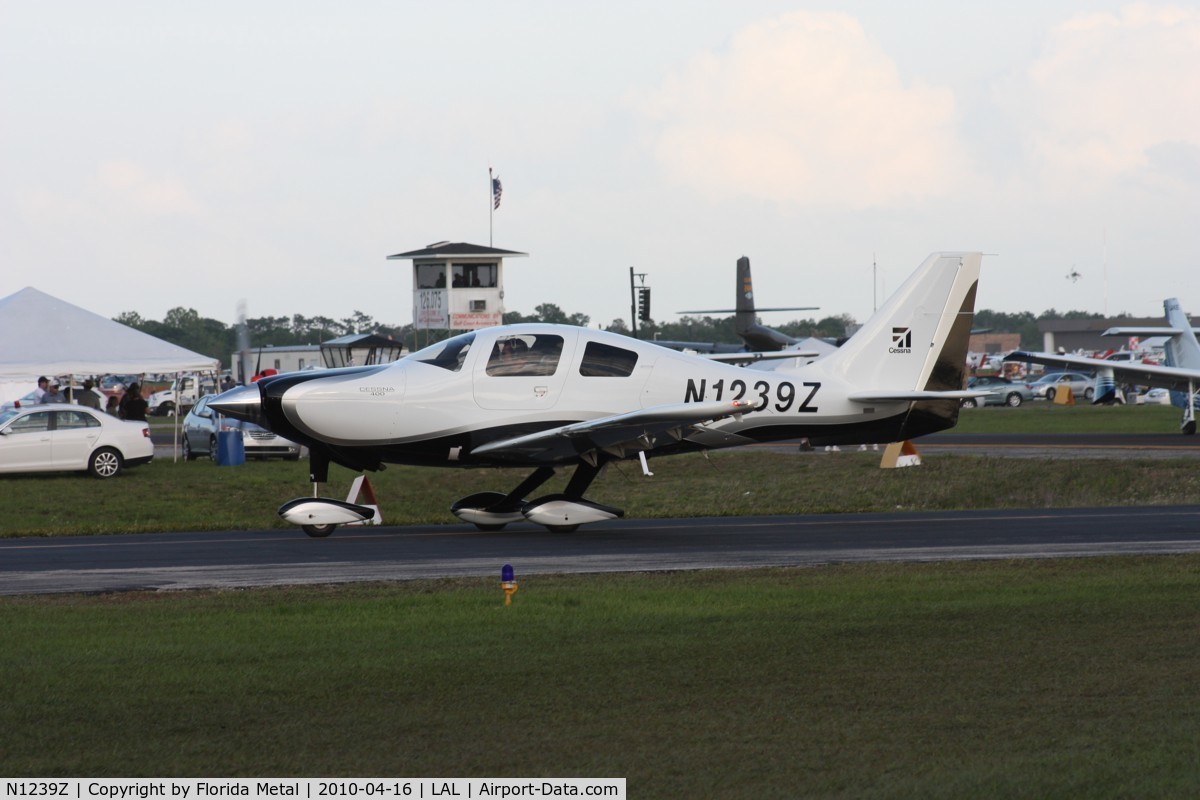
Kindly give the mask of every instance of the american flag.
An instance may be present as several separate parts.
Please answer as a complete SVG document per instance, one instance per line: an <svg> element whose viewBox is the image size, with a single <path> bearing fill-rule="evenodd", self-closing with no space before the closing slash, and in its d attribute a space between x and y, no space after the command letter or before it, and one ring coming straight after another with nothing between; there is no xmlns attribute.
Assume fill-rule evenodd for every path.
<svg viewBox="0 0 1200 800"><path fill-rule="evenodd" d="M498 176L497 176L492 179L493 208L495 209L499 207L501 202L502 188L501 182Z"/></svg>

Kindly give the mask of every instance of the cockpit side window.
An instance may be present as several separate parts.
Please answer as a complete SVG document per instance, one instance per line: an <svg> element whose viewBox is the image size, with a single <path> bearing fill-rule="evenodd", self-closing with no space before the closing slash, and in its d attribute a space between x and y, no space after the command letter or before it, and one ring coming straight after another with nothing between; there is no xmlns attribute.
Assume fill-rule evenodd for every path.
<svg viewBox="0 0 1200 800"><path fill-rule="evenodd" d="M417 361L439 367L456 373L461 370L467 354L475 338L475 332L457 336L429 346L407 356L405 360Z"/></svg>
<svg viewBox="0 0 1200 800"><path fill-rule="evenodd" d="M580 376L591 377L629 377L633 372L638 359L638 353L626 349L593 341L587 343L582 361L579 370Z"/></svg>
<svg viewBox="0 0 1200 800"><path fill-rule="evenodd" d="M557 369L565 340L560 336L551 334L520 334L499 338L493 348L485 372L490 376L546 376L553 375Z"/></svg>

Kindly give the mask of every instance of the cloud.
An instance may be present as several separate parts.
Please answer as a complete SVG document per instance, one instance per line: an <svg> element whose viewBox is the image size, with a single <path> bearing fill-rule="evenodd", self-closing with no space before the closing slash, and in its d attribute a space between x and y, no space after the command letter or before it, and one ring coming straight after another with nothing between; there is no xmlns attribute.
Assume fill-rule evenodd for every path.
<svg viewBox="0 0 1200 800"><path fill-rule="evenodd" d="M176 179L150 176L142 167L127 161L109 161L100 165L97 172L98 188L105 204L112 203L148 216L190 216L198 212L199 206L185 186Z"/></svg>
<svg viewBox="0 0 1200 800"><path fill-rule="evenodd" d="M775 202L857 209L898 204L915 199L950 193L963 180L966 158L956 131L955 97L949 89L918 84L905 85L892 59L870 40L856 20L844 14L798 12L752 25L738 32L724 51L702 54L663 82L643 103L643 110L655 123L653 153L664 170L675 179L712 195L732 193Z"/></svg>
<svg viewBox="0 0 1200 800"><path fill-rule="evenodd" d="M1190 164L1195 157L1187 154L1200 145L1200 15L1198 10L1132 4L1115 13L1084 14L1068 19L1053 31L1040 58L1027 70L1025 92L1015 100L1026 110L1026 148L1038 167L1052 178L1097 182L1139 172L1169 177L1180 153Z"/></svg>

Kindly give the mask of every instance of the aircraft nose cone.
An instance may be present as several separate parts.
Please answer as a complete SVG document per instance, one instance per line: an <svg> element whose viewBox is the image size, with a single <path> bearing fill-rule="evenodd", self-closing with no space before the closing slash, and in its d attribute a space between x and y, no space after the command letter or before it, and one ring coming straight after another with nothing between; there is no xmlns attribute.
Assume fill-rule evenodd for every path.
<svg viewBox="0 0 1200 800"><path fill-rule="evenodd" d="M219 395L209 402L208 407L225 416L262 425L263 419L260 390L256 384L251 385L236 387Z"/></svg>

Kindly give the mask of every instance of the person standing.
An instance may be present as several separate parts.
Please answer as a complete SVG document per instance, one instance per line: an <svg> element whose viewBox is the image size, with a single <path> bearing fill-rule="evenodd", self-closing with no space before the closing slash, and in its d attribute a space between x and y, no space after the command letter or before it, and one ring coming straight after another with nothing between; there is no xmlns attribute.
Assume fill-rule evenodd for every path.
<svg viewBox="0 0 1200 800"><path fill-rule="evenodd" d="M35 404L43 403L49 384L49 379L45 376L38 377L37 388L35 391Z"/></svg>
<svg viewBox="0 0 1200 800"><path fill-rule="evenodd" d="M103 408L103 396L95 390L95 383L90 379L86 379L83 384L83 390L78 399L78 404L82 406L87 406L100 412Z"/></svg>
<svg viewBox="0 0 1200 800"><path fill-rule="evenodd" d="M127 388L119 405L118 414L124 420L147 421L148 402L141 396L141 387L137 382L133 382Z"/></svg>
<svg viewBox="0 0 1200 800"><path fill-rule="evenodd" d="M51 382L40 402L46 404L55 403L67 403L67 400L60 390L60 385L56 382Z"/></svg>

